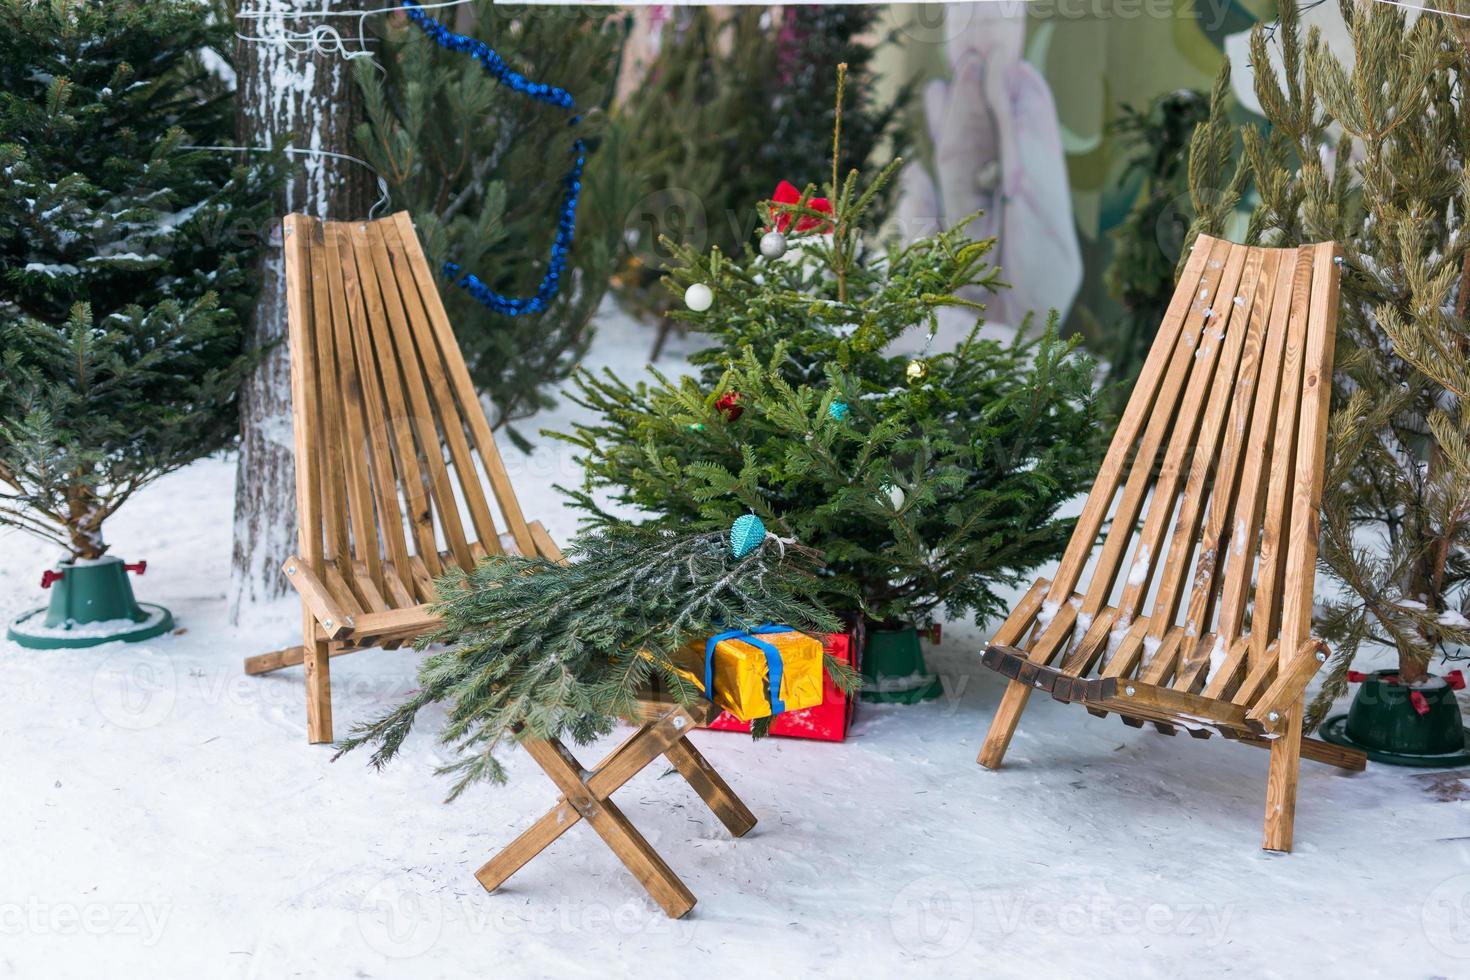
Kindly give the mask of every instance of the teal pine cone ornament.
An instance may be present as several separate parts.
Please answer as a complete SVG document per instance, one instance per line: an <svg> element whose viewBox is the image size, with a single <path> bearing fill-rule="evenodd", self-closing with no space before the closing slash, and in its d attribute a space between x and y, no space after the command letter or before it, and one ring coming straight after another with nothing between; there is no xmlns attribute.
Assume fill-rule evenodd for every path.
<svg viewBox="0 0 1470 980"><path fill-rule="evenodd" d="M757 548L765 540L766 530L760 518L753 514L746 514L736 519L730 529L730 547L735 558L742 558Z"/></svg>

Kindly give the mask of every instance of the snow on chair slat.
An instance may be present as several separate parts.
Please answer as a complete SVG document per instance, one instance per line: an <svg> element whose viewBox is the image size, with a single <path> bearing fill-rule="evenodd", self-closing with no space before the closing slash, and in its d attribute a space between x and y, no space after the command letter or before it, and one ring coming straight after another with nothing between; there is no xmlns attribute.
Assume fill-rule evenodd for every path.
<svg viewBox="0 0 1470 980"><path fill-rule="evenodd" d="M999 630L981 662L1011 679L979 753L982 766L999 767L1031 692L1039 690L1102 715L1115 712L1134 727L1149 722L1171 734L1181 727L1202 738L1212 733L1271 751L1264 847L1290 850L1299 756L1353 769L1363 769L1363 756L1304 738L1300 728L1304 690L1326 657L1326 645L1309 635L1338 291L1337 247L1329 243L1289 249L1252 248L1202 236L1195 245L1055 576L1038 582ZM1081 581L1100 538L1102 544L1088 582Z"/></svg>

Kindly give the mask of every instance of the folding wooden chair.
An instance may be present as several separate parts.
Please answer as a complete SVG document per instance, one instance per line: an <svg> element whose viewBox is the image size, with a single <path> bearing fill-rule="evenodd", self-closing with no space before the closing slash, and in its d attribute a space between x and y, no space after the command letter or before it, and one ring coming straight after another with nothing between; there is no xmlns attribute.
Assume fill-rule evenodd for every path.
<svg viewBox="0 0 1470 980"><path fill-rule="evenodd" d="M376 221L333 223L293 214L284 221L300 552L284 561L283 570L302 598L304 645L246 659L245 671L257 675L299 663L306 667L308 737L311 742L332 741L329 658L371 647L396 648L435 628L434 579L449 569L468 570L486 556L504 552L563 560L541 523L525 521L407 212ZM573 825L585 817L670 916L682 916L695 904L694 897L608 797L660 755L670 761L736 837L749 831L756 819L684 735L720 711L708 702L686 708L652 695L641 703L637 729L595 770L586 773L558 740L526 740L522 744L564 794L557 807L484 867L476 877L492 890ZM499 530L483 485L487 478L505 530Z"/></svg>
<svg viewBox="0 0 1470 980"><path fill-rule="evenodd" d="M294 664L305 664L308 738L313 744L333 740L329 658L372 647L397 648L435 627L433 578L455 568L469 570L481 557L504 552L560 559L560 551L540 523L526 521L462 357L425 257L407 212L371 222L325 222L303 215L287 216L284 226L300 552L284 561L283 570L302 599L304 645L246 659L246 673L261 674ZM483 484L487 478L502 521L498 526Z"/></svg>
<svg viewBox="0 0 1470 980"><path fill-rule="evenodd" d="M999 767L1032 690L1042 690L1062 701L1080 702L1098 717L1113 711L1134 727L1150 721L1168 735L1181 728L1202 739L1212 734L1270 750L1264 848L1290 851L1300 755L1354 771L1364 768L1364 754L1302 736L1304 689L1327 656L1326 644L1310 635L1338 291L1338 249L1331 243L1288 249L1250 248L1202 236L1196 243L1054 579L1037 581L996 634L982 662L1011 678L978 758L982 766ZM1111 518L1084 592L1076 592L1107 518ZM1124 571L1123 558L1131 542L1133 559Z"/></svg>

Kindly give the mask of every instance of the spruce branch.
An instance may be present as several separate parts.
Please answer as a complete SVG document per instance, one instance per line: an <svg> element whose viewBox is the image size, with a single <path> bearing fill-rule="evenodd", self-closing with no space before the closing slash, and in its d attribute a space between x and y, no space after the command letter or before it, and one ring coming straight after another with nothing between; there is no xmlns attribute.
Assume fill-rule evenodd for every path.
<svg viewBox="0 0 1470 980"><path fill-rule="evenodd" d="M816 552L797 544L767 541L742 559L732 557L724 531L672 531L609 523L579 537L568 550L569 564L505 555L487 559L468 575L451 575L439 580L437 610L444 625L418 642L420 648L443 643L450 648L431 654L419 671L420 690L377 720L356 727L337 755L371 744L370 764L382 768L399 753L420 712L431 704L445 704L449 715L438 739L461 757L439 771L455 777L450 800L478 781L504 782L505 773L493 752L508 740L570 737L582 744L608 732L619 718L633 714L639 696L655 680L680 703L690 704L701 694L671 667L676 650L721 630L770 622L810 631L839 630L840 622L813 598L820 561ZM855 689L858 680L845 665L828 660L828 672L846 689Z"/></svg>

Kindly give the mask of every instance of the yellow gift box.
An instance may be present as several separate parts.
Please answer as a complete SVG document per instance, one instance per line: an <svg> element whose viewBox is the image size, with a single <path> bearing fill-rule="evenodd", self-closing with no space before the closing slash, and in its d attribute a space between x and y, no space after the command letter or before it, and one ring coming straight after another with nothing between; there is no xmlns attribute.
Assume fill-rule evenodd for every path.
<svg viewBox="0 0 1470 980"><path fill-rule="evenodd" d="M732 630L682 648L676 653L674 668L684 678L706 693L714 702L744 722L774 715L770 697L772 675L779 677L780 710L795 711L821 704L824 697L823 643L818 639L791 628L766 626L747 631Z"/></svg>

